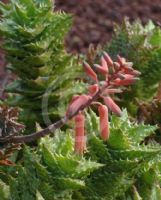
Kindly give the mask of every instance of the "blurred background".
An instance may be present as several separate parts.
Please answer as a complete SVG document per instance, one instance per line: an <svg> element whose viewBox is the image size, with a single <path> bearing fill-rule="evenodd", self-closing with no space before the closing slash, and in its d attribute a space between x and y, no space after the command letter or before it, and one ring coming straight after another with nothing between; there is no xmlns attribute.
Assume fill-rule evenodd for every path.
<svg viewBox="0 0 161 200"><path fill-rule="evenodd" d="M67 40L67 46L70 50L85 53L90 43L96 44L100 43L101 44L107 43L108 40L110 40L112 32L113 32L113 27L114 23L121 23L124 17L127 16L132 21L138 18L145 24L150 19L156 23L161 22L161 0L55 0L56 8L58 10L62 10L73 14L74 18L74 24L72 29Z"/></svg>
<svg viewBox="0 0 161 200"><path fill-rule="evenodd" d="M130 21L140 18L144 24L151 19L154 23L161 24L161 0L55 0L56 10L61 10L73 14L73 25L71 30L66 40L66 44L68 51L75 53L77 52L86 53L90 43L93 43L94 45L108 43L106 42L110 40L113 30L114 23L118 23L120 24L123 20L125 16L129 17ZM1 51L0 56L0 89L6 77L6 73L4 69L5 63L5 56ZM7 0L0 0L4 2L7 2Z"/></svg>

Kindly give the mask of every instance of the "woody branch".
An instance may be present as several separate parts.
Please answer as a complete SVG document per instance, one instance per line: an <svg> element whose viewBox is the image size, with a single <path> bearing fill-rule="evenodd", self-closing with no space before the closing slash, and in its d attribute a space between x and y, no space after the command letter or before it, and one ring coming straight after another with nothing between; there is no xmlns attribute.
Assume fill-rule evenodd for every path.
<svg viewBox="0 0 161 200"><path fill-rule="evenodd" d="M83 105L77 110L73 113L71 115L67 116L66 115L63 117L58 121L50 125L46 128L36 132L29 135L19 136L14 136L6 138L0 138L0 143L29 143L34 141L40 138L50 134L54 134L55 131L63 126L74 117L81 111L90 106L93 101L97 100L102 91L99 90L96 94Z"/></svg>

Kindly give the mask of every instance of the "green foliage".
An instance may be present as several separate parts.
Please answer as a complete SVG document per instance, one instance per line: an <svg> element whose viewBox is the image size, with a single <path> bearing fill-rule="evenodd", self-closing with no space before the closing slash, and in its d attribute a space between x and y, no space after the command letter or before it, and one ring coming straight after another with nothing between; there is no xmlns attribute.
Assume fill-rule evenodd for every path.
<svg viewBox="0 0 161 200"><path fill-rule="evenodd" d="M132 113L136 112L136 105L135 98L145 100L149 99L153 96L156 91L156 89L160 80L161 67L161 31L160 27L154 25L151 21L145 26L142 25L140 21L136 21L130 24L130 23L126 18L124 22L121 26L116 26L113 37L111 41L104 49L109 52L110 55L114 58L119 54L124 57L128 59L129 61L134 63L134 67L142 73L138 82L133 86L129 90L126 94L120 95L120 98L124 107L128 107L128 110Z"/></svg>
<svg viewBox="0 0 161 200"><path fill-rule="evenodd" d="M47 137L40 140L38 149L36 150L26 147L24 149L23 164L19 164L18 166L13 169L12 175L9 180L11 200L35 200L37 199L54 200L62 199L63 200L72 199L73 192L85 188L85 181L88 175L89 175L95 170L103 166L102 165L88 159L86 159L75 154L73 147L74 146L73 139L70 133L58 131L57 132L54 138Z"/></svg>
<svg viewBox="0 0 161 200"><path fill-rule="evenodd" d="M125 110L121 118L114 116L111 117L110 128L110 137L108 141L104 143L101 139L97 136L99 132L99 128L96 123L90 123L94 117L94 115L87 114L89 119L91 116L91 120L89 120L87 126L89 130L93 130L93 134L89 136L88 151L88 155L91 159L96 160L104 166L90 176L87 181L87 190L83 191L83 193L87 198L85 199L100 199L113 200L118 199L122 200L133 199L139 199L139 197L145 199L157 199L161 193L159 183L160 185L160 178L161 172L158 170L160 161L161 149L159 145L155 144L151 144L145 145L143 142L145 137L150 135L154 131L156 130L156 127L142 124L140 125L130 122L127 114ZM154 170L155 176L155 183L151 181L142 185L143 176L146 179L152 179L154 175L150 172ZM143 194L143 186L146 195L148 189L148 195L151 197L148 197ZM132 189L135 184L138 191ZM95 121L97 122L97 117L95 114ZM149 187L153 187L150 191Z"/></svg>
<svg viewBox="0 0 161 200"><path fill-rule="evenodd" d="M122 117L111 116L110 125L110 137L108 142L103 142L99 136L99 120L96 114L91 109L90 112L85 114L87 117L86 124L88 135L88 146L87 153L83 156L79 156L74 153L74 142L70 129L65 132L58 130L53 138L50 137L42 138L39 142L38 148L24 147L23 157L20 161L17 166L10 168L7 176L9 180L2 187L1 191L5 194L4 191L11 191L6 193L13 200L37 200L42 199L46 200L63 199L70 200L74 199L83 200L140 200L145 199L152 200L154 199L159 200L161 193L160 187L161 185L161 150L160 146L152 141L146 145L144 143L144 138L150 135L157 127L142 124L140 125L130 122L126 111L124 111ZM5 178L0 175L1 178Z"/></svg>
<svg viewBox="0 0 161 200"><path fill-rule="evenodd" d="M155 133L157 134L153 135L153 136L157 142L161 144L161 129L160 125L161 117L161 107L160 90L157 95L157 98L154 99L150 102L144 102L140 103L138 110L137 117L139 120L140 121L144 121L144 123L154 125L155 123L158 127L157 131Z"/></svg>
<svg viewBox="0 0 161 200"><path fill-rule="evenodd" d="M160 181L159 183L160 179L158 177L160 174L159 170L156 168L159 166L153 166L153 169L151 169L143 174L138 180L137 186L138 188L138 190L140 194L143 198L143 199L156 200L154 199L158 200L161 199L161 194Z"/></svg>
<svg viewBox="0 0 161 200"><path fill-rule="evenodd" d="M75 57L67 53L64 48L64 38L70 27L71 23L71 16L61 12L53 12L53 0L28 0L30 1L22 0L12 0L9 4L5 5L0 2L0 9L2 13L2 18L0 24L0 33L4 40L5 41L2 47L7 52L7 60L9 61L8 68L19 77L5 89L7 92L16 94L9 101L10 105L14 106L18 106L22 108L21 116L21 120L27 125L27 129L33 128L35 121L39 122L43 127L44 123L43 117L49 124L48 119L55 120L64 113L66 106L65 106L71 96L75 93L82 92L84 84L75 80L80 74L81 69L76 56Z"/></svg>
<svg viewBox="0 0 161 200"><path fill-rule="evenodd" d="M1 200L8 200L9 198L9 186L7 186L1 179L0 181L0 194Z"/></svg>

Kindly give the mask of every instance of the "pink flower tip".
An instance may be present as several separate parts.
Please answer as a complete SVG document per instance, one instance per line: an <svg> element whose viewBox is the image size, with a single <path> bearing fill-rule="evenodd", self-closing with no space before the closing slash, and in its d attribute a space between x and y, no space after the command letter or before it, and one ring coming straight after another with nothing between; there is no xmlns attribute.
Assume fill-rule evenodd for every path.
<svg viewBox="0 0 161 200"><path fill-rule="evenodd" d="M113 66L113 62L110 56L109 56L107 52L103 52L103 56L106 61L108 66L110 67Z"/></svg>
<svg viewBox="0 0 161 200"><path fill-rule="evenodd" d="M98 82L98 79L96 74L91 67L87 62L84 62L83 65L86 73L90 78L96 82Z"/></svg>

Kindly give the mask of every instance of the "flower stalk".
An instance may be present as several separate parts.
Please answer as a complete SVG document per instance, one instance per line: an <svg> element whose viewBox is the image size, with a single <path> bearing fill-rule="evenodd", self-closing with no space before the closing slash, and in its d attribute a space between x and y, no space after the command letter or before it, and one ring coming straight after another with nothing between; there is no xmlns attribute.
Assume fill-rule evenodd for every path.
<svg viewBox="0 0 161 200"><path fill-rule="evenodd" d="M71 120L75 118L75 122L76 126L75 131L75 152L82 154L84 150L85 146L85 140L84 133L85 123L84 125L85 120L82 111L83 111L92 105L93 102L98 102L98 109L100 117L100 131L101 137L104 141L109 139L109 133L108 116L109 110L113 112L119 116L122 114L121 110L111 97L110 95L121 92L125 88L121 86L127 86L134 83L138 78L140 72L132 68L132 63L126 61L126 59L119 56L117 62L113 62L113 61L108 54L104 52L103 58L102 56L100 66L103 70L107 68L105 75L105 80L99 80L97 74L88 63L84 63L84 68L87 76L93 80L94 84L88 86L88 94L74 95L67 109L66 115L60 119L60 120L44 129L29 135L21 136L15 136L0 138L0 143L26 143L31 142L35 140L50 134L54 134L56 129L60 128ZM100 99L102 99L105 105L100 105Z"/></svg>

